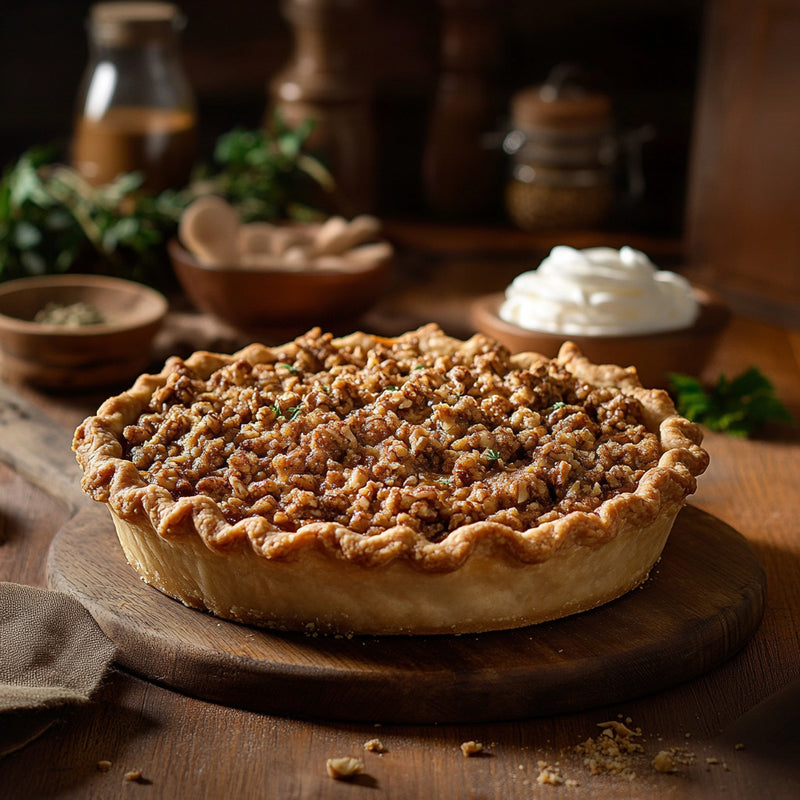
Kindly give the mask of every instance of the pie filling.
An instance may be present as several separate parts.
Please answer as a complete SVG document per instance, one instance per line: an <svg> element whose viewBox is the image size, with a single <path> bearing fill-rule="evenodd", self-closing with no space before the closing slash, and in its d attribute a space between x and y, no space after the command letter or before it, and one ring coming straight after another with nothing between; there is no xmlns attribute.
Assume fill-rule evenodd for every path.
<svg viewBox="0 0 800 800"><path fill-rule="evenodd" d="M316 329L280 348L253 345L229 357L200 352L187 359L171 358L158 376L142 376L130 391L108 401L76 431L75 448L84 470L84 489L97 500L108 503L118 521L126 519L155 538L178 540L187 531L200 536L211 550L222 551L233 542L250 540L249 559L285 559L308 547L365 567L406 559L434 573L459 569L468 555L458 534L469 532L472 547L484 536L502 561L515 552L522 562L541 564L558 548L613 539L626 512L643 529L663 512L674 517L708 462L696 426L677 416L666 393L640 388L632 370L591 365L569 344L552 360L533 354L514 355L483 335L464 342L447 337L434 325L393 340L357 334L339 340ZM268 608L245 619L272 624ZM631 566L638 582L652 563ZM200 594L195 605L217 609ZM148 567L137 567L148 581Z"/></svg>

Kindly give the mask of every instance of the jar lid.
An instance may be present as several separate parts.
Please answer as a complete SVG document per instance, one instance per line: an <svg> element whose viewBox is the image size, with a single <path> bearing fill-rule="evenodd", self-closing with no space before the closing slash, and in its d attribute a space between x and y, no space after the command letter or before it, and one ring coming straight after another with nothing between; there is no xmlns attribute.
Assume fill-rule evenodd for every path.
<svg viewBox="0 0 800 800"><path fill-rule="evenodd" d="M185 18L179 8L174 4L166 2L104 2L93 5L90 11L89 22L90 33L99 44L111 46L129 46L143 44L150 41L169 39L185 25Z"/></svg>
<svg viewBox="0 0 800 800"><path fill-rule="evenodd" d="M550 83L539 86L531 86L517 92L511 99L512 126L525 130L544 129L550 131L559 131L579 133L592 133L606 131L612 127L611 100L607 94L574 89L562 92L556 91Z"/></svg>

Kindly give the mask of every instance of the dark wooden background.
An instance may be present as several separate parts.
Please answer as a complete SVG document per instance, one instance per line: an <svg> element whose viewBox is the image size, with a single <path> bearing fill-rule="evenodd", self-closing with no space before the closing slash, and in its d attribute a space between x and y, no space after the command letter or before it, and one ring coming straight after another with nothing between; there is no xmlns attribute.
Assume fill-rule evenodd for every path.
<svg viewBox="0 0 800 800"><path fill-rule="evenodd" d="M616 116L621 127L654 124L657 136L646 148L647 197L625 225L653 233L677 236L681 233L703 4L692 0L567 0L555 3L524 0L499 0L490 4L497 21L499 45L491 80L498 110L498 130L502 127L509 97L516 88L543 81L552 67L561 62L579 63L594 84L612 94ZM363 44L374 66L373 116L378 140L378 200L382 212L416 217L426 212L420 184L421 161L438 69L442 10L437 0L372 0L372 33ZM29 0L23 3L4 3L0 25L0 162L7 163L31 144L66 140L71 129L73 100L88 55L84 23L90 0ZM217 136L235 125L258 126L265 109L267 84L292 53L292 33L281 13L279 0L227 0L223 3L178 0L189 21L182 40L183 60L199 101L202 155L208 156Z"/></svg>
<svg viewBox="0 0 800 800"><path fill-rule="evenodd" d="M610 92L620 128L652 125L656 137L643 148L646 190L640 202L620 209L605 227L622 235L642 234L675 242L699 279L725 293L738 310L797 326L800 320L800 0L561 0L557 3L528 0L480 0L494 14L499 39L490 81L498 112L497 131L502 130L510 96L518 88L543 81L554 64L579 63L596 86ZM440 61L442 5L438 0L369 0L373 22L361 45L372 64L374 94L371 108L377 143L377 211L384 216L415 221L436 219L423 194L422 167ZM87 56L84 23L90 0L29 0L23 3L4 2L0 16L0 164L8 164L31 144L66 143L72 126L72 105ZM188 22L183 38L183 58L199 102L202 160L208 160L217 137L233 126L259 126L267 106L267 86L293 53L292 35L277 0L227 0L223 3L181 0ZM504 174L500 174L496 199L478 223L507 224L500 190ZM508 166L500 159L496 168L504 173Z"/></svg>

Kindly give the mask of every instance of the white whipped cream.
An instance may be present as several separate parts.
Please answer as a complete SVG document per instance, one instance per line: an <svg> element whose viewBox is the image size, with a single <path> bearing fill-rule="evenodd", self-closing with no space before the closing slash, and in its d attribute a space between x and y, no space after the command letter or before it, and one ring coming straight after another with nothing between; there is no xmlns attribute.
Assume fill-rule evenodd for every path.
<svg viewBox="0 0 800 800"><path fill-rule="evenodd" d="M699 304L688 281L676 273L658 269L644 253L627 246L620 249L597 247L580 250L565 246L556 246L537 269L518 275L506 291L506 298L499 311L502 319L530 330L568 335L610 336L651 333L682 328L691 325L697 316Z"/></svg>

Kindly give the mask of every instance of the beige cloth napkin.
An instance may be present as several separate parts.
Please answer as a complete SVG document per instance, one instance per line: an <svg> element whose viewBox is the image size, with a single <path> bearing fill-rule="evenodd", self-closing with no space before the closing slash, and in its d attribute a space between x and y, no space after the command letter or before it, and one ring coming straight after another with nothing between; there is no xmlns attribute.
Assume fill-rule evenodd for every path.
<svg viewBox="0 0 800 800"><path fill-rule="evenodd" d="M7 582L0 582L0 756L19 748L42 732L59 717L51 710L88 702L109 668L114 658L114 647L85 608L75 599L63 593Z"/></svg>

